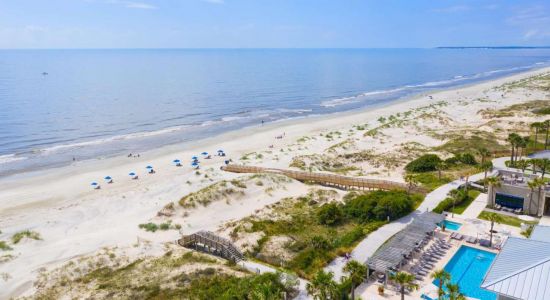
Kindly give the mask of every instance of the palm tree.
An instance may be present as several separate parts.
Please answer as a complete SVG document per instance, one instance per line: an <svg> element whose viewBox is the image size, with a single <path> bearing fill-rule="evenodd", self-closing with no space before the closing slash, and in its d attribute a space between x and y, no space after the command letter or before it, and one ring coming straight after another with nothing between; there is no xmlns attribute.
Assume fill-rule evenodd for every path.
<svg viewBox="0 0 550 300"><path fill-rule="evenodd" d="M485 179L486 181L488 172L492 170L493 168L493 163L490 161L485 161L487 162L483 162L480 166L480 168L483 172L484 170L484 181Z"/></svg>
<svg viewBox="0 0 550 300"><path fill-rule="evenodd" d="M321 269L312 280L307 284L306 289L309 295L310 295L316 300L331 300L338 299L340 295L338 285L333 279L333 272L325 272Z"/></svg>
<svg viewBox="0 0 550 300"><path fill-rule="evenodd" d="M355 287L363 282L368 273L368 269L367 266L355 260L351 260L344 266L343 271L349 274L347 278L351 283L351 299L354 300L355 298Z"/></svg>
<svg viewBox="0 0 550 300"><path fill-rule="evenodd" d="M499 177L495 176L491 176L486 179L485 182L489 188L488 189L488 198L489 196L491 200L492 199L491 207L494 207L495 203L494 204L495 196L494 198L495 192L495 187L500 187L501 183L501 181Z"/></svg>
<svg viewBox="0 0 550 300"><path fill-rule="evenodd" d="M543 123L539 122L535 122L531 124L530 127L535 130L534 148L535 151L537 148L538 138L539 130L543 128Z"/></svg>
<svg viewBox="0 0 550 300"><path fill-rule="evenodd" d="M487 220L491 222L490 235L490 241L489 246L492 247L492 239L493 235L494 223L498 223L500 224L502 222L502 218L500 214L489 212L491 213L487 213L486 217L486 221Z"/></svg>
<svg viewBox="0 0 550 300"><path fill-rule="evenodd" d="M542 123L543 125L543 130L544 128L546 132L545 141L544 150L547 150L548 143L549 139L550 121L550 120L547 120Z"/></svg>
<svg viewBox="0 0 550 300"><path fill-rule="evenodd" d="M401 296L401 300L405 300L405 290L406 288L411 289L417 289L418 285L412 282L415 280L415 276L409 273L403 272L398 272L390 275L390 279L394 281L399 284Z"/></svg>
<svg viewBox="0 0 550 300"><path fill-rule="evenodd" d="M533 174L537 174L537 169L541 163L540 160L541 159L534 158L536 159L531 159L530 162L533 168Z"/></svg>
<svg viewBox="0 0 550 300"><path fill-rule="evenodd" d="M406 174L404 178L406 183L408 184L407 193L410 193L410 191L414 185L415 186L418 182L418 181L414 175L412 174Z"/></svg>
<svg viewBox="0 0 550 300"><path fill-rule="evenodd" d="M451 300L464 300L466 299L464 295L460 292L460 288L459 288L458 284L454 284L448 283L446 285L448 292L448 299Z"/></svg>
<svg viewBox="0 0 550 300"><path fill-rule="evenodd" d="M545 176L547 170L550 169L550 159L546 158L543 158L538 161L539 163L538 167L540 168L542 174L541 175L542 178L544 178L544 174Z"/></svg>
<svg viewBox="0 0 550 300"><path fill-rule="evenodd" d="M491 153L488 149L483 147L483 148L476 149L481 158L481 164L485 163L486 158L490 156L491 154Z"/></svg>
<svg viewBox="0 0 550 300"><path fill-rule="evenodd" d="M528 144L530 140L531 139L527 136L523 137L518 138L518 146L521 151L520 151L519 156L520 160L523 155L524 151L527 147ZM517 158L516 156L516 160L517 162Z"/></svg>
<svg viewBox="0 0 550 300"><path fill-rule="evenodd" d="M526 168L531 164L529 160L526 160L522 159L516 162L516 167L520 169L521 169L522 173L525 173Z"/></svg>
<svg viewBox="0 0 550 300"><path fill-rule="evenodd" d="M515 154L515 150L517 143L519 135L515 133L510 133L508 136L507 141L510 143L511 147L511 163L513 166Z"/></svg>
<svg viewBox="0 0 550 300"><path fill-rule="evenodd" d="M542 189L545 185L545 182L543 178L539 178L537 177L527 183L528 186L531 192L530 194L529 201L528 210L528 214L531 214L531 206L534 193L536 189L538 192L538 198L540 202L541 197Z"/></svg>
<svg viewBox="0 0 550 300"><path fill-rule="evenodd" d="M444 292L443 287L446 283L450 281L450 274L443 269L440 269L435 271L431 274L431 278L432 278L438 281L438 299L442 299L443 295L444 297Z"/></svg>

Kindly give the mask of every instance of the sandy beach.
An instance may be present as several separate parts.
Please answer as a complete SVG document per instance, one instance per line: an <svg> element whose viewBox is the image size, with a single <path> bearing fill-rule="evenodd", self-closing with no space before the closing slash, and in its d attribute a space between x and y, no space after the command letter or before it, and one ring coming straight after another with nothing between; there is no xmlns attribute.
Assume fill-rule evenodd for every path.
<svg viewBox="0 0 550 300"><path fill-rule="evenodd" d="M8 252L0 252L0 255L12 255L0 261L0 299L31 294L34 290L33 283L41 269L53 269L76 257L93 253L104 247L127 247L147 241L157 245L172 242L182 235L201 230L219 230L226 222L242 219L286 197L298 196L307 193L310 187L297 181L279 182L264 180L266 186L245 189L241 194L195 208L178 208L170 219L173 224L181 225L181 229L150 233L139 228L138 224L168 219L156 214L169 203L176 204L182 197L223 180L229 181L244 176L219 170L226 159L232 159L234 163L268 167L289 168L298 156L312 166L311 155L331 153L341 154L351 150L367 151L378 158L355 164L358 169L350 170L346 174L368 178L380 178L403 182L403 164L419 151L439 146L449 140L447 133L453 130L464 132L479 129L498 133L479 111L497 109L528 101L549 99L546 91L521 89L505 92L496 88L508 83L550 72L550 68L531 71L473 85L421 95L395 102L389 105L356 111L277 122L251 127L195 142L172 146L143 153L137 158L123 156L114 158L77 162L67 167L17 175L0 179L0 240L9 240L12 235L23 230L31 230L40 233L41 240L24 239ZM213 154L222 148L228 156L201 160L201 168L198 172L190 167L191 157L205 151ZM389 126L367 134L368 130L378 129L383 120L395 115L404 116L403 126ZM146 174L146 165L154 166L156 174ZM109 174L115 180L112 184L105 183L102 179ZM89 186L94 181L101 183L101 189L95 190ZM139 180L132 180L128 174L133 171L139 175ZM529 122L529 118L511 117L510 120ZM183 166L175 167L173 159L181 159ZM263 193L268 186L271 193Z"/></svg>

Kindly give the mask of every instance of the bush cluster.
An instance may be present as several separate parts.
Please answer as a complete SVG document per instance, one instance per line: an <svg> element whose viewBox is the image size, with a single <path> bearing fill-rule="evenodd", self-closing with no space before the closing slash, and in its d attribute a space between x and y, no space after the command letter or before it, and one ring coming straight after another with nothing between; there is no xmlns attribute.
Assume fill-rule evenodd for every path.
<svg viewBox="0 0 550 300"><path fill-rule="evenodd" d="M451 197L448 197L439 203L433 210L433 212L439 213L443 213L443 211L449 211L453 206L453 196L455 197L454 204L456 207L469 199L469 196L463 191L465 190L452 190L450 194L451 194Z"/></svg>
<svg viewBox="0 0 550 300"><path fill-rule="evenodd" d="M408 163L405 168L407 172L425 172L436 171L438 164L440 164L442 160L435 154L425 154L414 160Z"/></svg>
<svg viewBox="0 0 550 300"><path fill-rule="evenodd" d="M415 195L410 195L403 191L375 191L368 194L356 197L347 201L343 208L345 214L359 222L364 223L371 221L385 221L388 217L392 220L399 218L411 212L415 207L416 202L421 200L422 196L414 194Z"/></svg>

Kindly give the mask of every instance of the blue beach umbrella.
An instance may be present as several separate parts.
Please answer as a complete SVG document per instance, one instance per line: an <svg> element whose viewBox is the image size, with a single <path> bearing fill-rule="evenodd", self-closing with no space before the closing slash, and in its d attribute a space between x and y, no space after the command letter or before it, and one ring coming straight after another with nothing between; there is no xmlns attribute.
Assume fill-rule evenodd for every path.
<svg viewBox="0 0 550 300"><path fill-rule="evenodd" d="M199 163L195 161L190 164L193 166L197 166Z"/></svg>
<svg viewBox="0 0 550 300"><path fill-rule="evenodd" d="M208 155L208 154L209 153L205 152L200 153L205 156Z"/></svg>
<svg viewBox="0 0 550 300"><path fill-rule="evenodd" d="M152 169L154 168L150 165L149 165L145 168L148 169Z"/></svg>
<svg viewBox="0 0 550 300"><path fill-rule="evenodd" d="M95 186L93 187L98 186L98 183L97 182L93 182L92 181L91 186Z"/></svg>
<svg viewBox="0 0 550 300"><path fill-rule="evenodd" d="M192 156L192 160L198 160L198 157L196 156Z"/></svg>
<svg viewBox="0 0 550 300"><path fill-rule="evenodd" d="M175 159L174 161L173 159L173 163L179 164L181 161L179 159Z"/></svg>
<svg viewBox="0 0 550 300"><path fill-rule="evenodd" d="M134 176L137 174L135 172L131 172L130 171L129 176Z"/></svg>
<svg viewBox="0 0 550 300"><path fill-rule="evenodd" d="M112 180L112 177L110 176L105 176L104 179L107 180Z"/></svg>
<svg viewBox="0 0 550 300"><path fill-rule="evenodd" d="M216 151L219 153L223 153L224 151L220 149L221 150Z"/></svg>

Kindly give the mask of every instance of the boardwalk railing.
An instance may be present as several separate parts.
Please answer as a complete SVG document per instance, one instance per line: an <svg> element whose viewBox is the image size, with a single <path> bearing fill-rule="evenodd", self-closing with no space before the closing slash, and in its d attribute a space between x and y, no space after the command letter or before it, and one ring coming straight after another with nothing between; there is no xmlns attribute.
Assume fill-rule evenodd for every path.
<svg viewBox="0 0 550 300"><path fill-rule="evenodd" d="M416 186L410 186L404 183L384 180L361 178L338 175L322 173L289 170L285 169L267 168L253 166L235 165L231 164L222 167L222 170L229 172L240 173L262 173L281 174L299 181L314 182L320 184L346 189L388 190L410 190L411 192L422 193L424 194L428 192L426 189Z"/></svg>
<svg viewBox="0 0 550 300"><path fill-rule="evenodd" d="M201 251L213 254L232 261L236 262L240 261L244 259L244 255L228 240L217 235L209 231L200 231L193 234L184 236L176 242L180 245L187 248L192 248Z"/></svg>

